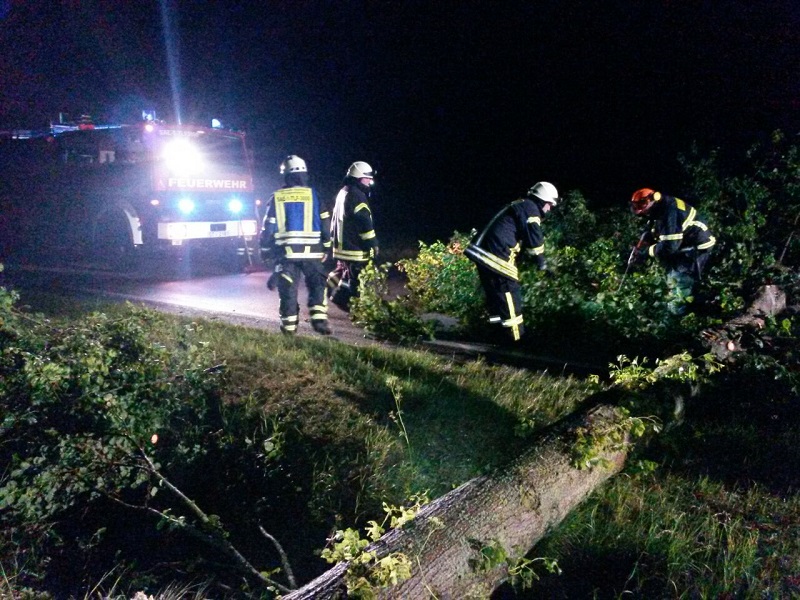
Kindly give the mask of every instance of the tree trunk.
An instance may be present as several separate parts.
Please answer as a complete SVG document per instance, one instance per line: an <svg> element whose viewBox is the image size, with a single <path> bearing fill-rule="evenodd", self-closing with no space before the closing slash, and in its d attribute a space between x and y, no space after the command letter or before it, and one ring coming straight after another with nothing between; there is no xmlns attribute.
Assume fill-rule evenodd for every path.
<svg viewBox="0 0 800 600"><path fill-rule="evenodd" d="M764 328L766 318L775 316L786 310L786 294L777 285L766 285L760 288L752 303L748 308L745 313L718 327L706 330L702 334L703 342L718 359L723 360L729 359L734 353L747 350L747 345L744 339L744 333L749 329L759 330Z"/></svg>
<svg viewBox="0 0 800 600"><path fill-rule="evenodd" d="M485 598L508 577L508 562L495 565L481 564L479 548L492 544L501 546L512 563L523 556L548 532L559 523L599 485L622 469L627 450L619 448L600 454L607 462L602 466L580 470L571 465L571 451L576 427L602 427L619 420L614 405L601 404L581 415L566 420L510 466L495 474L476 478L425 506L411 522L401 529L390 531L370 547L380 558L394 552L404 552L412 562L412 577L392 587L376 590L379 598L429 598L450 599ZM285 596L285 600L344 598L344 578L348 563L340 563L307 585Z"/></svg>
<svg viewBox="0 0 800 600"><path fill-rule="evenodd" d="M402 529L390 531L367 549L376 552L379 558L395 552L404 552L412 561L412 576L393 587L375 590L379 599L450 599L487 598L508 576L508 564L526 555L541 538L559 523L598 486L621 470L627 455L627 449L606 450L601 456L607 461L606 466L580 471L571 465L570 453L576 427L599 427L616 421L614 404L602 403L581 415L571 417L554 429L509 467L494 474L474 479L424 507L412 522ZM786 295L776 286L764 286L746 313L718 328L704 332L705 342L720 359L741 350L742 330L764 327L764 317L777 315L786 308ZM307 585L285 596L284 600L331 599L346 596L344 580L349 563L340 563ZM662 414L667 409L661 395L660 408L654 407L668 425L680 421L683 395L677 388L666 393L675 403L674 415ZM479 549L490 544L501 545L509 560L502 564L488 565L481 563Z"/></svg>

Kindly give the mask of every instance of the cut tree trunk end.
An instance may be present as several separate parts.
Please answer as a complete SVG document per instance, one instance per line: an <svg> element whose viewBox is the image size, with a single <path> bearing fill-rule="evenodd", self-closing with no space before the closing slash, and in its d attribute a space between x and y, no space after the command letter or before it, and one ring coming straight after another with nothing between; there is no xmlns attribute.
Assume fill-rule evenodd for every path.
<svg viewBox="0 0 800 600"><path fill-rule="evenodd" d="M762 330L766 323L765 319L776 316L787 309L786 295L781 288L775 285L766 285L760 288L752 303L745 313L718 327L706 330L702 334L703 341L718 360L726 360L736 353L747 349L743 343L743 333L749 329Z"/></svg>

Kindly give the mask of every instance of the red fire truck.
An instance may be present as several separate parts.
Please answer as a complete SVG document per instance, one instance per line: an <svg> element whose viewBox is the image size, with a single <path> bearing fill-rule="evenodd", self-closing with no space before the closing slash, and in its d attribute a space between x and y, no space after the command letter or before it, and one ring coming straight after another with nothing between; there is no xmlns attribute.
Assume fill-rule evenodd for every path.
<svg viewBox="0 0 800 600"><path fill-rule="evenodd" d="M93 124L84 117L77 123L59 123L41 131L10 131L0 136L0 209L6 254L18 247L36 253L40 250L91 257L113 267L129 264L141 254L168 249L202 246L242 254L252 252L258 230L251 157L243 133L214 127L170 125L151 118L132 125Z"/></svg>

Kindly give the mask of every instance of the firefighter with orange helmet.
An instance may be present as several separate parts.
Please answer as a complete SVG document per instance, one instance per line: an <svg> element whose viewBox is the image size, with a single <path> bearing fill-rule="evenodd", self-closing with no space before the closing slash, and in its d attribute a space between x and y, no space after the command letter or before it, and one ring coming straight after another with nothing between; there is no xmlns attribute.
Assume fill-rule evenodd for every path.
<svg viewBox="0 0 800 600"><path fill-rule="evenodd" d="M694 286L700 280L716 240L696 209L681 199L667 195L649 188L643 188L634 192L631 201L631 211L638 216L643 216L649 219L647 232L641 239L635 260L645 260L649 257L657 258L668 269L668 281L673 297L670 303L670 310L677 314L684 314L686 303L691 303Z"/></svg>
<svg viewBox="0 0 800 600"><path fill-rule="evenodd" d="M280 299L279 306L282 333L290 335L296 334L299 320L298 287L300 279L304 277L308 292L308 308L312 329L323 335L331 334L328 319L324 262L328 256L331 244L329 236L330 213L322 207L316 191L309 186L306 162L297 155L289 155L279 167L285 182L285 186L274 192L268 206L260 242L263 256L275 259L277 263L273 274L268 281L269 289L277 287Z"/></svg>
<svg viewBox="0 0 800 600"><path fill-rule="evenodd" d="M471 242L464 251L465 256L476 264L480 280L485 293L490 316L489 321L502 327L506 341L519 341L524 333L521 292L516 257L522 251L534 258L542 271L546 269L541 221L551 208L557 205L559 198L555 186L548 182L538 182L529 189L525 197L514 201L503 207Z"/></svg>

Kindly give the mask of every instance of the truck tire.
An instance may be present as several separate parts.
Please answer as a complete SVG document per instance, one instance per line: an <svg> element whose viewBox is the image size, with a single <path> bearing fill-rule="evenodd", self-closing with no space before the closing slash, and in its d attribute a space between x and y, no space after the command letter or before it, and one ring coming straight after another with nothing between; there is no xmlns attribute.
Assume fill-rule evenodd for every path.
<svg viewBox="0 0 800 600"><path fill-rule="evenodd" d="M92 246L92 252L95 262L104 268L127 271L134 270L137 264L137 255L127 217L121 209L106 211L98 216L93 225Z"/></svg>

